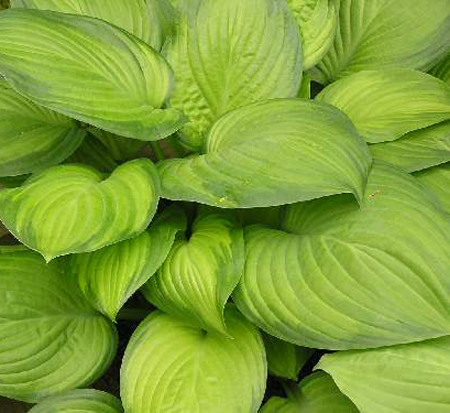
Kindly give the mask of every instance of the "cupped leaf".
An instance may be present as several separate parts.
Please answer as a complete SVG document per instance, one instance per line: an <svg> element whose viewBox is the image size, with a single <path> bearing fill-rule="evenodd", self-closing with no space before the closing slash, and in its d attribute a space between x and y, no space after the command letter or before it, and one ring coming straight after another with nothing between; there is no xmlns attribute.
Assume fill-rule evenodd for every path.
<svg viewBox="0 0 450 413"><path fill-rule="evenodd" d="M126 350L121 370L121 397L126 412L141 413L158 413L173 411L207 413L256 413L263 399L267 370L264 346L259 332L232 307L226 309L226 319L230 334L234 339L207 333L189 325L178 319L156 311L144 320L134 333Z"/></svg>
<svg viewBox="0 0 450 413"><path fill-rule="evenodd" d="M16 238L29 247L39 252L49 261L56 257L69 254L93 251L114 243L134 237L143 231L149 224L155 213L160 190L158 177L154 166L149 159L138 159L121 165L108 178L89 166L71 164L52 167L30 178L19 188L5 189L0 192L0 219Z"/></svg>
<svg viewBox="0 0 450 413"><path fill-rule="evenodd" d="M360 206L348 195L335 196L289 206L284 217L283 230L273 230L256 225L245 230L246 262L242 279L234 294L234 301L243 314L269 334L304 347L334 349L370 348L418 341L450 334L450 282L448 276L450 265L450 223L433 195L414 178L388 164L379 161L374 164L365 193Z"/></svg>
<svg viewBox="0 0 450 413"><path fill-rule="evenodd" d="M433 68L430 72L433 75L439 78L445 82L450 86L450 53L449 55Z"/></svg>
<svg viewBox="0 0 450 413"><path fill-rule="evenodd" d="M437 413L448 413L450 404L450 337L440 338L416 343L373 350L340 352L324 356L316 367L330 373L338 386L355 404L362 413L422 413L426 411Z"/></svg>
<svg viewBox="0 0 450 413"><path fill-rule="evenodd" d="M364 71L342 79L328 86L316 98L337 107L348 115L367 142L376 143L396 140L409 132L429 126L450 119L450 87L440 80L430 75L417 71L406 69Z"/></svg>
<svg viewBox="0 0 450 413"><path fill-rule="evenodd" d="M408 172L413 172L429 168L446 162L450 162L450 120L433 126L408 133L403 137L392 142L385 142L369 146L373 158L383 160L401 168Z"/></svg>
<svg viewBox="0 0 450 413"><path fill-rule="evenodd" d="M83 142L86 132L78 126L76 122L66 117L37 105L17 93L4 81L0 79L0 176L13 176L30 173L59 163L71 155Z"/></svg>
<svg viewBox="0 0 450 413"><path fill-rule="evenodd" d="M150 302L162 310L187 322L211 332L227 333L224 317L225 306L242 275L244 260L244 249L243 230L238 228L234 216L230 213L211 211L201 211L193 225L192 234L187 238L178 240L174 245L167 259L154 277L150 279L143 289L144 294Z"/></svg>
<svg viewBox="0 0 450 413"><path fill-rule="evenodd" d="M64 273L64 261L59 261L48 264L36 253L28 251L22 247L0 247L0 341L0 395L28 402L37 402L49 396L75 388L89 385L102 375L115 356L117 341L117 333L111 322L95 311L83 296L73 279Z"/></svg>
<svg viewBox="0 0 450 413"><path fill-rule="evenodd" d="M174 200L194 201L224 208L243 208L276 206L339 193L353 193L359 198L363 190L371 160L368 148L346 116L337 109L324 103L300 99L275 99L250 105L230 112L215 123L207 138L205 154L188 158L167 160L158 165L162 183L163 197Z"/></svg>
<svg viewBox="0 0 450 413"><path fill-rule="evenodd" d="M327 79L331 81L364 70L381 69L404 68L427 70L439 61L447 53L450 40L450 11L448 0L435 0L431 3L427 0L340 0L340 24L333 46L318 66Z"/></svg>
<svg viewBox="0 0 450 413"><path fill-rule="evenodd" d="M167 58L175 73L175 87L170 102L170 107L182 110L189 118L189 122L181 131L182 140L191 147L200 148L211 125L223 114L231 109L249 104L256 101L274 98L295 97L299 89L302 73L302 54L300 34L295 20L283 1L263 0L195 0L187 2L181 9L181 19L174 36L168 44L166 51Z"/></svg>
<svg viewBox="0 0 450 413"><path fill-rule="evenodd" d="M96 309L114 320L119 310L132 295L155 273L165 260L175 240L176 233L186 228L186 219L183 211L177 208L170 208L157 217L146 231L134 238L126 240L90 253L78 254L70 256L71 270L78 279L79 286L86 297Z"/></svg>
<svg viewBox="0 0 450 413"><path fill-rule="evenodd" d="M450 214L450 163L446 163L424 171L419 172L414 175L420 182L424 184L436 194L444 209Z"/></svg>
<svg viewBox="0 0 450 413"><path fill-rule="evenodd" d="M184 116L177 109L160 109L169 96L173 81L173 73L165 60L147 44L127 32L108 23L94 18L41 10L26 10L18 8L0 13L0 72L16 91L40 105L122 136L143 140L156 140L170 135L184 123Z"/></svg>

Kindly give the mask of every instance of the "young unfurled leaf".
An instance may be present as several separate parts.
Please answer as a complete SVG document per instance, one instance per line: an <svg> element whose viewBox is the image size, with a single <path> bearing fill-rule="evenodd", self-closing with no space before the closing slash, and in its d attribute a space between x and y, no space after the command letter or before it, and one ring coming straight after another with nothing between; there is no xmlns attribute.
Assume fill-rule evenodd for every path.
<svg viewBox="0 0 450 413"><path fill-rule="evenodd" d="M184 117L177 109L160 109L170 94L173 81L172 71L164 59L143 41L108 23L94 18L40 10L26 10L18 8L0 13L0 72L14 89L38 104L68 116L120 135L142 140L156 140L170 135L184 123Z"/></svg>
<svg viewBox="0 0 450 413"><path fill-rule="evenodd" d="M117 343L117 334L111 322L97 312L93 308L84 298L73 279L64 273L64 261L48 264L36 253L28 251L22 247L0 247L0 341L0 395L28 402L37 402L51 395L75 388L89 385L102 375L114 357Z"/></svg>
<svg viewBox="0 0 450 413"><path fill-rule="evenodd" d="M318 100L334 105L348 115L367 142L374 143L396 140L409 132L429 126L450 119L450 87L440 80L430 75L417 71L405 69L366 71L355 74L340 80L327 87L317 96Z"/></svg>
<svg viewBox="0 0 450 413"><path fill-rule="evenodd" d="M181 10L181 21L177 28L175 36L168 44L166 52L168 60L175 73L175 88L169 106L182 110L191 120L181 131L183 142L192 147L201 148L211 124L227 111L256 101L273 98L296 97L299 88L302 74L302 54L300 34L295 20L283 1L263 0L189 0Z"/></svg>
<svg viewBox="0 0 450 413"><path fill-rule="evenodd" d="M450 41L450 9L448 0L417 0L340 0L340 27L334 41L334 45L318 66L329 81L344 77L363 70L381 69L404 68L427 70L439 61L447 52Z"/></svg>
<svg viewBox="0 0 450 413"><path fill-rule="evenodd" d="M418 341L450 334L450 301L448 275L450 264L450 223L434 197L411 176L379 160L373 167L363 199L360 206L348 195L335 196L289 206L284 217L283 230L275 230L252 226L245 230L246 262L242 279L234 294L234 300L240 310L252 321L270 334L301 346L332 349L370 348Z"/></svg>
<svg viewBox="0 0 450 413"><path fill-rule="evenodd" d="M324 370L331 375L339 387L355 404L362 413L421 413L425 412L440 413L447 413L450 405L450 371L448 367L450 363L450 336L416 343L373 350L340 352L324 356L319 363L317 368Z"/></svg>
<svg viewBox="0 0 450 413"><path fill-rule="evenodd" d="M431 74L439 78L445 82L450 86L450 54L444 59L430 71Z"/></svg>
<svg viewBox="0 0 450 413"><path fill-rule="evenodd" d="M450 163L446 163L424 171L419 172L414 175L420 182L424 184L436 194L441 203L442 207L450 214Z"/></svg>
<svg viewBox="0 0 450 413"><path fill-rule="evenodd" d="M83 141L86 132L80 128L75 121L37 105L12 90L4 80L0 80L0 176L12 176L30 173L59 163L71 155Z"/></svg>
<svg viewBox="0 0 450 413"><path fill-rule="evenodd" d="M90 253L80 254L75 255L70 258L71 270L78 278L78 282L82 291L95 308L110 318L114 321L119 310L125 303L157 270L164 262L174 242L176 233L186 228L186 219L183 211L175 207L167 210L154 220L150 227L139 236Z"/></svg>
<svg viewBox="0 0 450 413"><path fill-rule="evenodd" d="M177 241L164 264L155 276L144 287L143 292L151 303L168 313L185 320L187 322L211 332L218 332L227 335L227 328L224 318L224 307L242 275L244 260L244 243L242 229L238 229L236 221L231 213L219 212L205 210L199 214L193 225L192 235L187 239Z"/></svg>
<svg viewBox="0 0 450 413"><path fill-rule="evenodd" d="M232 339L218 335L210 334L189 325L179 319L156 311L144 320L134 333L126 350L121 371L121 398L126 412L141 413L160 413L172 411L207 413L256 413L263 399L267 370L264 346L258 330L247 321L235 308L230 306L225 311L227 325Z"/></svg>
<svg viewBox="0 0 450 413"><path fill-rule="evenodd" d="M230 112L215 123L207 138L205 154L188 158L167 160L158 165L162 183L163 197L174 200L194 201L224 208L242 208L276 206L339 193L352 193L360 197L364 187L371 161L367 146L346 116L337 109L324 103L299 99L276 99L250 105Z"/></svg>
<svg viewBox="0 0 450 413"><path fill-rule="evenodd" d="M30 178L20 187L0 191L0 219L16 238L29 247L39 252L49 261L53 258L71 253L89 252L117 242L134 237L143 231L149 224L156 210L160 191L159 180L154 166L149 159L138 159L121 165L107 178L91 167L80 165L62 165L51 168Z"/></svg>

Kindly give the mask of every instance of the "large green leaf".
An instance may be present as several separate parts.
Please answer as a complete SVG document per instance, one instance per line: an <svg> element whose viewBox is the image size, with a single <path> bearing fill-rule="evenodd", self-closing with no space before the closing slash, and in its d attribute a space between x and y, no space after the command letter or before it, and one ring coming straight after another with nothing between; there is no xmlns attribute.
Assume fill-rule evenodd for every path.
<svg viewBox="0 0 450 413"><path fill-rule="evenodd" d="M22 247L0 247L0 341L0 394L7 397L29 402L37 402L48 396L78 387L89 385L102 375L113 359L116 350L117 334L111 322L97 312L93 308L84 298L73 279L64 273L64 262L56 262L48 264L36 253L28 251Z"/></svg>
<svg viewBox="0 0 450 413"><path fill-rule="evenodd" d="M71 155L83 141L86 132L78 127L75 121L33 103L12 90L5 81L0 80L0 176L12 176L30 173L59 163Z"/></svg>
<svg viewBox="0 0 450 413"><path fill-rule="evenodd" d="M334 105L348 115L367 142L376 143L396 140L409 132L429 126L450 119L450 87L440 80L430 75L417 71L406 69L394 69L391 70L363 71L340 80L328 86L317 96L318 100Z"/></svg>
<svg viewBox="0 0 450 413"><path fill-rule="evenodd" d="M19 188L5 189L0 192L0 219L16 238L29 247L39 252L49 261L58 256L74 253L93 251L122 240L128 239L141 233L149 224L156 210L160 191L158 177L154 166L149 159L138 159L121 165L108 178L89 166L71 164L52 167L30 178Z"/></svg>
<svg viewBox="0 0 450 413"><path fill-rule="evenodd" d="M130 34L106 22L93 18L49 11L13 9L0 13L0 72L17 91L38 104L68 116L120 135L142 140L157 140L169 135L178 129L184 122L184 117L177 109L160 109L170 94L173 82L173 74L166 61L147 44Z"/></svg>
<svg viewBox="0 0 450 413"><path fill-rule="evenodd" d="M419 172L414 175L420 182L424 184L434 192L438 197L444 209L450 214L450 162L442 165L431 168L427 170Z"/></svg>
<svg viewBox="0 0 450 413"><path fill-rule="evenodd" d="M352 400L362 413L448 413L450 408L450 336L437 339L411 344L373 350L340 352L322 357L317 367L328 372L342 391Z"/></svg>
<svg viewBox="0 0 450 413"><path fill-rule="evenodd" d="M121 395L125 411L136 413L188 412L207 413L256 413L263 399L267 371L264 347L259 332L232 307L226 309L226 319L229 330L234 339L206 333L202 330L190 326L179 319L157 312L152 313L138 328L133 335L125 353L121 371Z"/></svg>
<svg viewBox="0 0 450 413"><path fill-rule="evenodd" d="M144 287L143 292L150 302L162 310L187 322L211 332L216 332L227 334L224 313L225 305L242 276L244 261L244 243L242 229L238 229L233 214L220 211L202 211L193 224L192 233L189 237L176 242L167 259L156 275Z"/></svg>
<svg viewBox="0 0 450 413"><path fill-rule="evenodd" d="M119 310L125 303L157 270L164 262L174 242L177 232L183 230L186 226L186 219L183 212L177 207L164 212L151 224L149 228L140 235L132 239L121 242L94 252L74 255L70 258L71 269L78 278L79 285L86 297L94 306L98 310L114 320Z"/></svg>
<svg viewBox="0 0 450 413"><path fill-rule="evenodd" d="M445 82L450 86L450 54L433 68L430 73L439 78Z"/></svg>
<svg viewBox="0 0 450 413"><path fill-rule="evenodd" d="M358 413L357 409L349 399L341 393L331 378L326 373L318 372L311 375L301 381L297 388L293 389L286 399L278 397L272 397L263 407L260 413L354 413Z"/></svg>
<svg viewBox="0 0 450 413"><path fill-rule="evenodd" d="M369 348L417 341L450 334L450 284L448 273L450 266L450 224L435 198L414 178L388 164L376 162L372 170L367 188L360 206L348 195L336 196L289 206L284 217L283 231L256 226L245 229L246 261L243 277L234 295L234 300L240 310L252 321L270 334L304 347L335 349Z"/></svg>
<svg viewBox="0 0 450 413"><path fill-rule="evenodd" d="M188 158L167 160L159 164L159 170L162 181L163 197L175 200L194 201L224 208L240 208L275 206L340 193L354 193L358 198L362 193L371 160L368 148L346 116L332 106L318 102L300 99L275 99L250 105L230 112L215 123L207 138L205 154Z"/></svg>
<svg viewBox="0 0 450 413"><path fill-rule="evenodd" d="M167 58L175 73L175 87L170 102L170 107L180 109L188 116L190 121L181 131L182 138L189 146L200 148L212 123L228 110L260 100L274 98L295 97L299 89L302 73L302 53L299 29L284 1L262 0L186 0L186 7L182 7L181 21L177 28L176 34L166 49Z"/></svg>
<svg viewBox="0 0 450 413"><path fill-rule="evenodd" d="M447 52L450 41L450 8L447 0L411 0L340 0L340 27L336 36L333 46L318 66L329 81L334 80L362 70L404 68L427 70L439 61Z"/></svg>

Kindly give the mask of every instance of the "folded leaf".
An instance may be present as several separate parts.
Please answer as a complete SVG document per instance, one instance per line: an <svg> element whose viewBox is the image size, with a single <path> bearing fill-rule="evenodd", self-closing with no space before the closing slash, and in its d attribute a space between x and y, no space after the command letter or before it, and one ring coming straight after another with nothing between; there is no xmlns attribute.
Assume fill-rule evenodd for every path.
<svg viewBox="0 0 450 413"><path fill-rule="evenodd" d="M299 89L302 73L302 54L300 34L296 22L283 1L263 0L188 0L185 6L181 8L181 19L174 37L168 44L166 50L167 58L175 73L175 88L169 106L182 110L191 120L181 131L182 138L190 147L201 148L211 124L227 111L256 101L274 98L295 97Z"/></svg>
<svg viewBox="0 0 450 413"><path fill-rule="evenodd" d="M283 230L274 230L256 226L245 229L246 262L242 279L234 294L234 301L243 314L268 333L301 346L315 348L338 349L370 348L418 341L450 334L450 301L448 275L450 264L450 223L432 194L413 177L379 160L373 167L365 194L359 207L351 196L336 196L289 206L284 217Z"/></svg>
<svg viewBox="0 0 450 413"><path fill-rule="evenodd" d="M0 247L0 337L0 395L28 402L37 402L49 396L75 388L89 385L100 377L108 367L115 355L117 342L117 333L111 322L95 311L85 299L73 279L64 274L64 262L55 262L47 265L37 253L27 251L22 247Z"/></svg>
<svg viewBox="0 0 450 413"><path fill-rule="evenodd" d="M183 230L186 226L186 219L182 210L174 208L165 211L151 224L149 228L137 237L106 247L94 252L74 255L70 258L71 270L78 279L79 286L87 298L97 310L106 315L114 321L118 312L125 303L157 270L164 262L174 242L177 232Z"/></svg>
<svg viewBox="0 0 450 413"><path fill-rule="evenodd" d="M450 404L450 372L448 367L450 363L450 336L437 339L405 345L373 350L340 352L324 356L319 363L317 368L327 371L333 378L339 387L355 404L362 413L422 413L427 411L434 413L448 413Z"/></svg>
<svg viewBox="0 0 450 413"><path fill-rule="evenodd" d="M63 165L50 168L30 178L19 188L5 189L0 192L0 219L16 238L29 247L39 252L49 261L56 257L68 254L93 251L114 243L134 237L146 229L155 213L160 191L158 179L154 165L147 159L138 159L121 165L107 178L91 167L80 165Z"/></svg>
<svg viewBox="0 0 450 413"><path fill-rule="evenodd" d="M412 131L423 128L450 119L450 87L440 80L422 72L405 69L366 71L355 74L340 80L327 87L317 96L318 100L334 105L348 115L367 142L376 143L395 140Z"/></svg>
<svg viewBox="0 0 450 413"><path fill-rule="evenodd" d="M446 211L450 214L450 162L442 165L431 168L425 171L422 171L415 174L414 175L421 183L426 185L438 197L441 204Z"/></svg>
<svg viewBox="0 0 450 413"><path fill-rule="evenodd" d="M142 322L133 335L124 356L121 372L121 397L126 412L141 413L159 413L173 411L207 413L256 413L263 399L267 371L264 347L259 332L232 307L226 309L226 320L232 339L206 333L177 319L159 312L155 312Z"/></svg>
<svg viewBox="0 0 450 413"><path fill-rule="evenodd" d="M352 193L359 197L363 190L371 160L368 148L346 116L331 106L318 102L300 99L278 99L257 103L232 111L222 117L213 127L209 133L206 144L206 154L183 159L171 159L158 164L162 183L163 197L174 200L194 201L224 208L243 208L276 206L339 193Z"/></svg>
<svg viewBox="0 0 450 413"><path fill-rule="evenodd" d="M380 69L405 68L427 70L444 57L447 52L450 41L450 9L448 5L448 0L435 0L431 3L427 0L340 0L340 27L336 36L333 46L318 66L329 82L363 70Z"/></svg>
<svg viewBox="0 0 450 413"><path fill-rule="evenodd" d="M184 117L177 109L160 109L170 94L173 82L173 74L166 61L147 44L128 33L108 23L94 18L55 12L19 9L6 10L0 14L0 72L16 91L38 104L68 116L123 136L143 140L158 140L171 134L184 124Z"/></svg>
<svg viewBox="0 0 450 413"><path fill-rule="evenodd" d="M433 68L430 72L430 73L439 78L445 82L450 86L450 53L449 55Z"/></svg>

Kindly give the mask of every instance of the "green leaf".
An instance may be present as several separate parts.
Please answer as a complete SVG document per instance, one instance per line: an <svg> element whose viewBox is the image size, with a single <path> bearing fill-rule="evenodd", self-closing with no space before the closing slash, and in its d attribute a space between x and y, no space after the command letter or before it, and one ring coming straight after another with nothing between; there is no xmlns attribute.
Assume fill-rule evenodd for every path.
<svg viewBox="0 0 450 413"><path fill-rule="evenodd" d="M166 61L147 44L130 34L108 23L94 18L40 10L11 9L0 14L0 71L15 90L38 104L63 114L122 136L143 140L157 140L172 134L184 124L184 117L177 109L160 109L170 94L173 82L173 74Z"/></svg>
<svg viewBox="0 0 450 413"><path fill-rule="evenodd" d="M401 168L408 172L413 172L429 168L450 161L450 120L433 126L408 133L404 137L392 142L385 142L369 146L373 158L383 160Z"/></svg>
<svg viewBox="0 0 450 413"><path fill-rule="evenodd" d="M0 219L16 238L31 249L38 251L49 261L56 257L69 254L93 251L114 243L134 237L146 229L156 211L160 189L155 167L148 159L138 159L121 165L108 178L89 166L77 165L62 165L50 168L30 178L19 188L5 189L0 192Z"/></svg>
<svg viewBox="0 0 450 413"><path fill-rule="evenodd" d="M242 275L244 261L244 243L242 229L238 229L233 214L220 211L210 211L201 211L193 225L192 232L189 238L181 239L175 243L169 255L155 277L151 278L142 291L149 301L160 309L193 325L211 332L227 334L227 328L224 318L224 309L229 298L239 281Z"/></svg>
<svg viewBox="0 0 450 413"><path fill-rule="evenodd" d="M276 397L272 397L263 407L260 413L358 413L357 409L347 397L341 393L336 385L328 375L321 372L312 374L300 382L297 388L293 390L287 399Z"/></svg>
<svg viewBox="0 0 450 413"><path fill-rule="evenodd" d="M192 327L180 320L156 311L143 321L134 333L126 350L121 371L121 396L125 412L142 413L160 413L172 411L205 413L256 413L263 399L267 372L265 353L263 343L259 331L241 316L231 305L226 311L226 318L229 331L234 339L206 333L202 330Z"/></svg>
<svg viewBox="0 0 450 413"><path fill-rule="evenodd" d="M324 356L316 367L328 372L342 391L354 402L361 412L368 413L422 413L427 411L434 413L448 413L450 404L450 372L448 367L450 363L450 336L437 339L411 344L373 350L340 352Z"/></svg>
<svg viewBox="0 0 450 413"><path fill-rule="evenodd" d="M46 399L42 402L32 408L28 413L123 413L123 410L120 401L115 397L105 392L91 389L84 389L82 390L75 390L52 397Z"/></svg>
<svg viewBox="0 0 450 413"><path fill-rule="evenodd" d="M94 252L74 255L70 257L71 270L78 278L79 285L86 297L96 309L106 315L114 321L118 312L128 299L152 276L163 263L170 251L177 233L186 228L186 219L182 210L175 207L167 210L154 220L150 227L140 235L134 238L106 247Z"/></svg>
<svg viewBox="0 0 450 413"><path fill-rule="evenodd" d="M414 175L420 182L424 184L436 194L444 209L450 214L450 162L442 165L431 168L427 170L419 172Z"/></svg>
<svg viewBox="0 0 450 413"><path fill-rule="evenodd" d="M416 0L340 0L340 25L333 46L318 66L329 82L363 70L405 68L427 70L439 61L447 53L450 40L450 9L446 0Z"/></svg>
<svg viewBox="0 0 450 413"><path fill-rule="evenodd" d="M243 208L275 206L340 193L352 193L359 197L363 190L371 160L368 148L346 116L333 107L319 102L300 99L275 99L250 105L230 112L215 123L207 138L205 154L188 158L167 160L158 165L162 183L163 197L174 200L194 201L224 208Z"/></svg>
<svg viewBox="0 0 450 413"><path fill-rule="evenodd" d="M450 54L444 59L430 71L431 74L439 78L445 82L450 86Z"/></svg>
<svg viewBox="0 0 450 413"><path fill-rule="evenodd" d="M450 266L450 223L435 199L417 180L404 172L380 161L374 164L364 196L360 206L349 195L335 196L289 206L284 217L283 230L274 230L256 226L245 229L246 262L242 279L234 294L234 301L243 314L268 333L295 344L312 348L343 349L371 348L418 341L450 334L450 285L447 280Z"/></svg>
<svg viewBox="0 0 450 413"><path fill-rule="evenodd" d="M366 71L351 75L334 83L327 87L317 96L318 100L334 105L348 115L367 142L376 143L396 140L409 132L429 126L450 119L450 87L443 82L430 75L417 71L406 69Z"/></svg>
<svg viewBox="0 0 450 413"><path fill-rule="evenodd" d="M28 402L37 402L49 396L78 387L86 386L97 380L108 367L115 355L117 343L117 333L111 322L95 311L85 299L74 281L64 273L64 261L48 264L36 253L28 251L22 247L0 247L0 337L0 395Z"/></svg>
<svg viewBox="0 0 450 413"><path fill-rule="evenodd" d="M13 176L30 173L59 163L71 155L83 141L86 132L78 127L75 121L33 103L12 90L5 81L0 80L0 144L1 148L0 159L0 176Z"/></svg>
<svg viewBox="0 0 450 413"><path fill-rule="evenodd" d="M257 101L274 98L293 97L297 95L302 75L302 54L300 34L295 20L284 2L269 0L188 0L185 6L181 8L181 19L175 35L168 44L165 51L169 62L175 73L175 87L170 102L170 107L182 110L189 118L189 122L181 131L182 140L191 147L200 148L211 125L222 115L231 109Z"/></svg>

